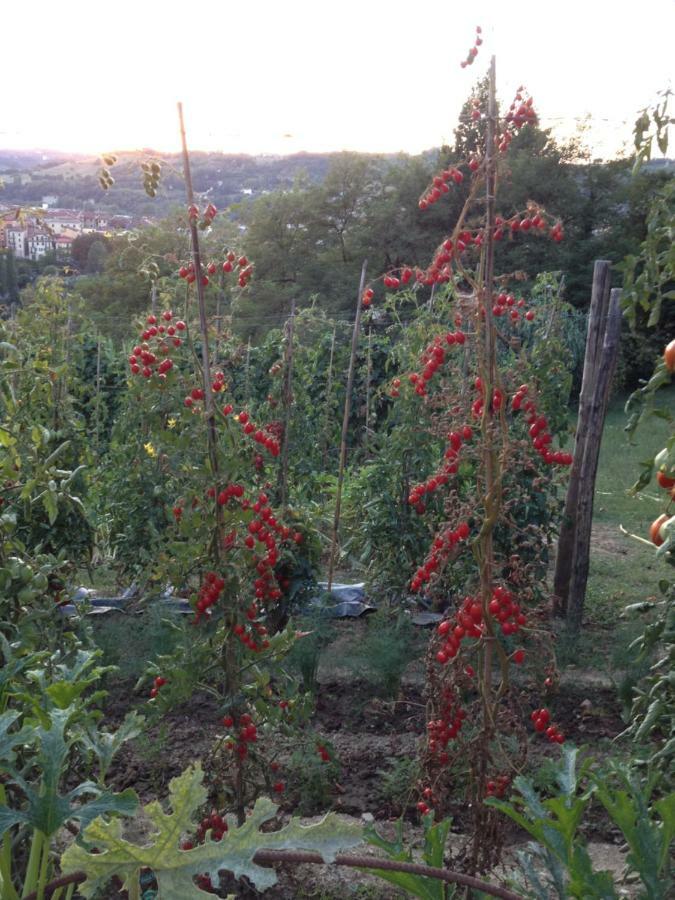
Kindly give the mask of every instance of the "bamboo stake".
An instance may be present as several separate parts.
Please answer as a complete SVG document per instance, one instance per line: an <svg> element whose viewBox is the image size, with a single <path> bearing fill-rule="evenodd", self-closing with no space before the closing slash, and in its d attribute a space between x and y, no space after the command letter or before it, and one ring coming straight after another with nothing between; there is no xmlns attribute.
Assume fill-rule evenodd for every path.
<svg viewBox="0 0 675 900"><path fill-rule="evenodd" d="M286 335L287 343L285 353L285 366L283 392L284 414L284 428L280 460L279 497L282 508L286 507L288 500L288 473L289 451L289 437L292 401L292 380L293 358L294 327L295 313L295 299L292 299L290 317L286 324Z"/></svg>
<svg viewBox="0 0 675 900"><path fill-rule="evenodd" d="M351 405L351 395L353 384L355 363L362 309L362 298L365 284L367 267L367 260L364 260L361 272L352 341L342 426L337 491L330 553L328 579L328 593L332 589L341 507L341 502L347 446L347 438Z"/></svg>
<svg viewBox="0 0 675 900"><path fill-rule="evenodd" d="M479 286L476 322L480 333L480 324L484 313L483 341L481 367L483 383L484 408L481 424L483 447L482 463L485 494L485 518L476 546L479 570L483 616L487 628L480 675L483 706L483 733L482 750L476 762L478 779L477 792L481 796L487 777L487 751L494 732L493 709L494 698L492 674L495 636L488 607L492 598L494 563L493 531L500 504L500 491L497 482L497 456L494 412L492 406L493 392L497 382L495 322L492 313L492 300L494 288L494 251L496 164L494 148L497 125L496 90L496 63L494 55L490 63L486 146L485 150L486 192L486 209L482 281ZM479 843L477 837L489 812L478 802L475 809L474 835L471 866L474 872L478 865Z"/></svg>
<svg viewBox="0 0 675 900"><path fill-rule="evenodd" d="M95 428L95 434L97 453L99 449L100 433L100 393L101 371L101 338L99 333L97 340L97 351L96 374L96 379L95 383L96 387L95 414L95 419L96 423Z"/></svg>
<svg viewBox="0 0 675 900"><path fill-rule="evenodd" d="M332 335L330 351L326 387L323 435L323 466L326 470L328 459L329 437L330 409L330 403L332 391L333 375L333 366L336 338L336 327L334 324Z"/></svg>
<svg viewBox="0 0 675 900"><path fill-rule="evenodd" d="M249 373L251 349L251 340L249 335L247 346L245 361L245 375L244 392L246 403L250 403L250 390L249 386L250 382Z"/></svg>
<svg viewBox="0 0 675 900"><path fill-rule="evenodd" d="M200 326L202 374L207 424L207 435L208 455L213 476L217 481L219 470L214 397L211 388L211 381L208 336L203 279L203 275L197 226L194 219L190 219L189 226L198 303ZM183 165L188 205L194 205L194 195L184 121L182 103L178 102L178 110L182 149ZM221 546L222 510L216 503L217 531L217 539L214 543L215 555L219 560Z"/></svg>

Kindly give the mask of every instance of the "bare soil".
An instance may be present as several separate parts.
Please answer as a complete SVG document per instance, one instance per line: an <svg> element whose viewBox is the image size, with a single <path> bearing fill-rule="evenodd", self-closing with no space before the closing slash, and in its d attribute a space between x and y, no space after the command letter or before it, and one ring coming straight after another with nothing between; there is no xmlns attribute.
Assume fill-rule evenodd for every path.
<svg viewBox="0 0 675 900"><path fill-rule="evenodd" d="M391 832L395 818L403 815L413 847L422 845L415 808L416 796L387 797L383 791L383 775L402 761L414 759L426 725L422 667L412 664L404 678L399 696L394 701L377 697L367 683L358 679L354 672L334 666L320 668L318 693L311 728L333 746L342 771L330 790L330 799L323 813L329 809L363 821L372 821L380 831ZM143 737L122 748L109 778L116 789L133 787L144 802L165 795L169 780L197 760L207 761L214 743L222 730L218 724L218 711L212 698L201 694L151 727ZM563 691L551 702L552 713L567 737L579 746L587 746L594 756L624 729L614 686L578 671L566 679ZM399 896L392 886L350 868L306 866L279 868L279 885L264 895L271 898L341 898L345 897L392 898ZM609 869L619 872L622 861L617 846L620 837L603 814L594 811L586 828L586 836ZM114 723L139 702L128 683L113 684L106 719ZM353 621L340 623L338 641L357 641L365 623ZM460 844L467 813L459 801L453 811L453 840ZM296 811L297 792L290 783L279 813L285 818ZM536 744L531 761L534 766L545 756L557 752L544 742ZM526 838L513 827L508 831L510 848L504 861L508 869L511 851ZM288 742L279 756L282 767L294 749ZM236 897L256 896L240 884L234 892ZM332 659L341 658L339 653L330 655Z"/></svg>

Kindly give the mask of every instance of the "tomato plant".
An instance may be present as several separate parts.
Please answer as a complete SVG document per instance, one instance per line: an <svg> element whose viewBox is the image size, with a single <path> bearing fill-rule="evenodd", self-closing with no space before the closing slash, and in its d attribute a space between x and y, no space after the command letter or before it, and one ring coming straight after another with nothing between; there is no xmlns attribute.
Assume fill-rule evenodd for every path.
<svg viewBox="0 0 675 900"><path fill-rule="evenodd" d="M514 667L528 669L541 695L555 685L555 665L545 627L541 532L550 534L547 512L533 516L533 502L556 471L571 464L571 454L556 445L555 432L565 433L564 415L550 422L541 400L557 381L558 391L567 374L553 363L533 368L524 350L539 313L549 313L545 305L536 308L518 290L518 275L494 275L494 244L500 240L564 239L564 226L533 200L524 209L501 215L496 211L498 172L505 168L512 137L537 118L532 97L521 86L503 118L496 114L493 60L487 109L475 106L476 118L485 121L485 141L478 151L439 172L418 203L421 211L439 202L459 184L468 182L467 198L461 214L426 268L403 266L383 274L384 288L394 292L413 285L447 291L447 317L428 332L412 371L397 372L390 389L395 403L417 401L423 428L433 435L441 457L432 472L412 485L406 503L419 517L434 516L430 542L410 581L410 591L434 597L447 611L430 645L427 661L428 731L422 756L425 779L421 786L420 813L445 812L456 787L461 786L473 815L472 842L467 865L476 871L496 862L503 832L493 812L481 802L488 796L501 796L525 761L528 743L527 718L512 687ZM565 737L544 706L530 715L532 732L552 742L562 742ZM375 292L371 283L362 298L370 316Z"/></svg>

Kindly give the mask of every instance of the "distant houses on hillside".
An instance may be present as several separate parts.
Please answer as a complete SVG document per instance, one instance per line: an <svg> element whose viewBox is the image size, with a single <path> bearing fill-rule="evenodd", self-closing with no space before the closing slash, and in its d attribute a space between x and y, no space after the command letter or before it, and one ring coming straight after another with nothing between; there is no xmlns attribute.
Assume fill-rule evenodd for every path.
<svg viewBox="0 0 675 900"><path fill-rule="evenodd" d="M136 224L131 216L106 214L92 210L77 211L70 209L4 209L0 207L0 247L10 250L16 258L36 261L51 253L62 259L69 258L73 241L82 234L99 233L104 236L128 231Z"/></svg>

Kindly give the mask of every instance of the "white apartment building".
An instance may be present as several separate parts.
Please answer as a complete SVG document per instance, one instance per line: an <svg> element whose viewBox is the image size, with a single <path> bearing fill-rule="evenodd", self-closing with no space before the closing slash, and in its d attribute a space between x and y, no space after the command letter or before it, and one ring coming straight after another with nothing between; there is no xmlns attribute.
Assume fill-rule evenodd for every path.
<svg viewBox="0 0 675 900"><path fill-rule="evenodd" d="M27 232L26 246L28 259L37 260L45 256L48 252L52 252L54 248L53 238L46 230L29 225Z"/></svg>
<svg viewBox="0 0 675 900"><path fill-rule="evenodd" d="M5 228L5 247L14 253L15 258L26 258L27 254L27 228L19 225L10 225Z"/></svg>

